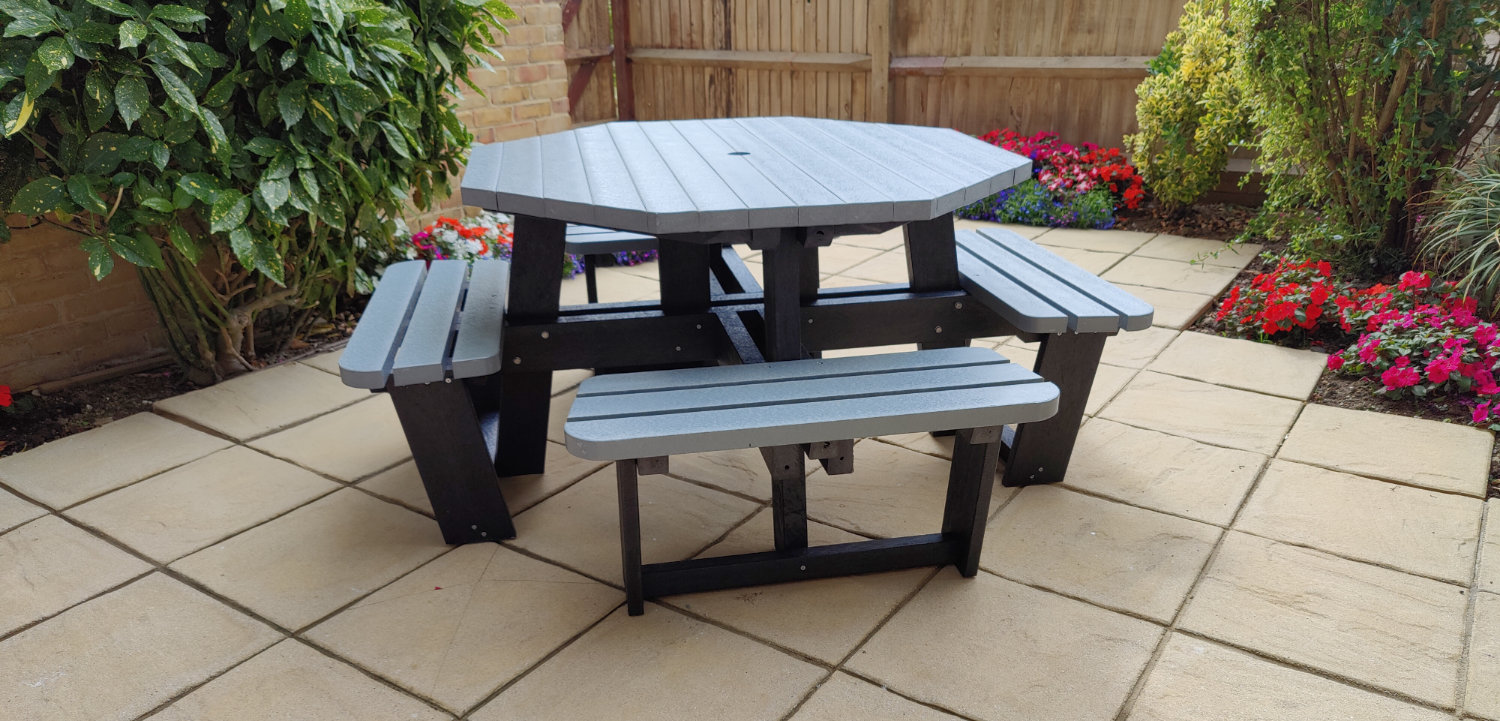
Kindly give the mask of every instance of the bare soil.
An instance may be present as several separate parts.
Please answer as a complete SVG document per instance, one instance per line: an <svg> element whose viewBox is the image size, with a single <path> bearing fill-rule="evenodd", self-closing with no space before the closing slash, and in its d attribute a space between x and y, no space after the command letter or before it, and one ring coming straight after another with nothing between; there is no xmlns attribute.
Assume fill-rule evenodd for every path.
<svg viewBox="0 0 1500 721"><path fill-rule="evenodd" d="M1242 205L1222 203L1193 205L1181 213L1168 213L1152 201L1134 210L1128 210L1119 216L1115 227L1119 229L1144 232L1159 233L1214 240L1232 240L1241 234L1259 209Z"/></svg>

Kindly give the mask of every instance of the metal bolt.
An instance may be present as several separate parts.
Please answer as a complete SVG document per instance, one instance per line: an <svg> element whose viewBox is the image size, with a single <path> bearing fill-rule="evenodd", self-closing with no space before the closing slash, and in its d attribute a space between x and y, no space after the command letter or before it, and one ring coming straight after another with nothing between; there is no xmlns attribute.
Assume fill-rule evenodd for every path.
<svg viewBox="0 0 1500 721"><path fill-rule="evenodd" d="M515 365L518 365L522 363L521 357L517 356L512 359L512 363Z"/></svg>
<svg viewBox="0 0 1500 721"><path fill-rule="evenodd" d="M806 571L807 569L808 568L804 565L802 565L798 568L802 571Z"/></svg>
<svg viewBox="0 0 1500 721"><path fill-rule="evenodd" d="M695 324L695 329L701 330L702 329L702 325L700 324Z"/></svg>
<svg viewBox="0 0 1500 721"><path fill-rule="evenodd" d="M478 526L476 525L471 525L471 530L478 530Z"/></svg>
<svg viewBox="0 0 1500 721"><path fill-rule="evenodd" d="M480 533L481 537L487 537L487 532L482 532Z"/></svg>
<svg viewBox="0 0 1500 721"><path fill-rule="evenodd" d="M810 318L806 322L810 325L814 323L814 319Z"/></svg>
<svg viewBox="0 0 1500 721"><path fill-rule="evenodd" d="M963 303L961 301L957 301L954 305L955 310L956 309L960 309L960 311L963 307Z"/></svg>
<svg viewBox="0 0 1500 721"><path fill-rule="evenodd" d="M675 351L680 352L682 351L682 347L680 346L675 346Z"/></svg>
<svg viewBox="0 0 1500 721"><path fill-rule="evenodd" d="M935 326L935 332L939 334L943 332L943 330L941 326Z"/></svg>
<svg viewBox="0 0 1500 721"><path fill-rule="evenodd" d="M445 384L451 384L453 379L451 378L445 378L444 380Z"/></svg>
<svg viewBox="0 0 1500 721"><path fill-rule="evenodd" d="M550 337L550 332L548 331L542 331L541 334L541 338L545 339L549 339Z"/></svg>

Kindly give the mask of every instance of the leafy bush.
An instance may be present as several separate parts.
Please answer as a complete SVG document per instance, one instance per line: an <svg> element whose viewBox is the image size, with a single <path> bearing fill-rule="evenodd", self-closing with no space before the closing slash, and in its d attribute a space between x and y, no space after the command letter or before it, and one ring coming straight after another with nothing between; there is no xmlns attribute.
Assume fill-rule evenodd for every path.
<svg viewBox="0 0 1500 721"><path fill-rule="evenodd" d="M1136 111L1140 132L1125 138L1130 157L1147 182L1154 197L1169 209L1182 209L1216 186L1233 147L1253 137L1248 110L1233 71L1236 44L1222 0L1190 0L1185 6L1178 27L1166 37L1162 53L1148 63L1149 77L1138 86Z"/></svg>
<svg viewBox="0 0 1500 721"><path fill-rule="evenodd" d="M1458 277L1462 292L1475 297L1492 316L1500 309L1500 243L1500 152L1495 152L1471 172L1460 171L1456 182L1443 190L1432 204L1434 212L1423 220L1420 227L1423 240L1420 254L1435 265L1443 276Z"/></svg>
<svg viewBox="0 0 1500 721"><path fill-rule="evenodd" d="M455 116L452 92L493 41L489 27L510 12L502 3L482 0L276 0L269 2L182 0L182 5L110 0L0 0L0 124L5 135L0 206L79 232L92 272L103 277L119 258L142 267L142 279L165 324L174 350L200 383L243 369L255 351L256 316L272 309L282 316L331 302L339 289L352 287L358 263L357 236L388 244L413 189L418 207L448 195L447 178L458 170L472 138ZM296 322L283 324L274 335L288 338Z"/></svg>
<svg viewBox="0 0 1500 721"><path fill-rule="evenodd" d="M1063 143L1056 133L1040 132L1031 136L1023 136L1009 129L988 132L979 138L1033 160L1032 179L959 210L960 216L974 219L1054 227L1109 228L1115 224L1115 214L1120 207L1136 208L1144 197L1142 180L1118 148L1104 148L1087 142L1080 147Z"/></svg>
<svg viewBox="0 0 1500 721"><path fill-rule="evenodd" d="M1396 2L1392 0L1231 0L1232 22L1239 41L1235 69L1259 132L1259 160L1268 170L1268 217L1287 219L1282 225L1301 249L1345 252L1368 262L1383 248L1391 258L1412 252L1410 203L1430 190L1439 174L1474 137L1500 104L1500 48L1488 39L1500 29L1500 17L1492 0L1456 0L1444 2Z"/></svg>

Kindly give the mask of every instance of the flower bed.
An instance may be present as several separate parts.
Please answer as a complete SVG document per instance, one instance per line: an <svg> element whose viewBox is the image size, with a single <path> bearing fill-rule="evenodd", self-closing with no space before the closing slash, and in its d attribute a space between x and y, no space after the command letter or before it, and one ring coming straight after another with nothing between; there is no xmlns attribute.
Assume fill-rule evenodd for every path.
<svg viewBox="0 0 1500 721"><path fill-rule="evenodd" d="M1057 133L1041 132L1027 137L1005 128L985 133L980 139L1007 150L1029 157L1033 162L1032 179L959 210L960 217L999 222L1044 226L1107 229L1114 226L1116 213L1120 208L1135 209L1145 197L1141 178L1117 148L1106 148L1090 143L1077 146L1062 142Z"/></svg>
<svg viewBox="0 0 1500 721"><path fill-rule="evenodd" d="M1452 282L1435 282L1428 274L1412 271L1402 274L1395 286L1379 283L1363 288L1337 281L1328 262L1282 258L1273 270L1255 276L1243 290L1237 285L1223 300L1214 316L1217 327L1232 334L1294 344L1305 341L1343 348L1329 356L1328 367L1339 374L1379 382L1375 394L1392 399L1449 396L1470 410L1470 421L1499 431L1500 414L1500 387L1495 378L1500 369L1500 344L1496 325L1476 316L1476 300L1461 294Z"/></svg>

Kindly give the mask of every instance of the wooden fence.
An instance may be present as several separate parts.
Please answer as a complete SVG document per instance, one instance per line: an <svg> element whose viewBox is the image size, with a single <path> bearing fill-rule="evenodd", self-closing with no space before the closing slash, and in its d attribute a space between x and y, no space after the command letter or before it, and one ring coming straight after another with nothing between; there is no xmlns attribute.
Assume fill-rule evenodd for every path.
<svg viewBox="0 0 1500 721"><path fill-rule="evenodd" d="M1182 10L1181 0L705 0L565 0L564 11L575 124L617 118L659 119L787 114L953 127L972 134L1004 126L1023 131L1056 130L1069 140L1119 144L1123 135L1134 130L1135 88Z"/></svg>

